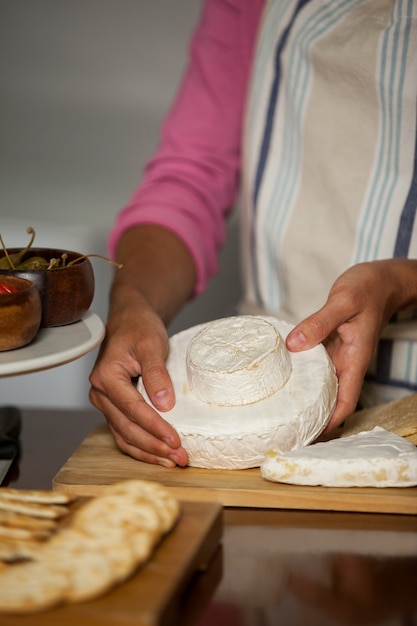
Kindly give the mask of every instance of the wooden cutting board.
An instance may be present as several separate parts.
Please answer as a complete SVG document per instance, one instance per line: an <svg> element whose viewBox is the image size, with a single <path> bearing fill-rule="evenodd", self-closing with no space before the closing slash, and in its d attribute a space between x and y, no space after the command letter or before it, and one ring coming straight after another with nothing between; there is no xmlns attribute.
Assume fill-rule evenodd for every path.
<svg viewBox="0 0 417 626"><path fill-rule="evenodd" d="M0 626L110 626L118 624L125 626L176 626L180 624L187 626L190 612L200 610L207 604L221 577L221 549L220 545L223 524L222 507L215 503L182 502L180 518L175 528L160 544L147 564L141 568L128 580L96 600L65 606L40 613L20 616L0 614ZM187 613L185 613L185 601L187 606Z"/></svg>
<svg viewBox="0 0 417 626"><path fill-rule="evenodd" d="M116 446L106 424L92 431L53 479L53 488L57 490L82 495L97 495L105 485L130 478L155 480L172 489L175 496L184 501L207 501L216 502L226 506L289 509L295 509L417 514L417 487L409 488L345 488L311 487L280 484L267 481L261 477L259 468L244 470L212 470L187 467L169 469L140 462L121 453Z"/></svg>

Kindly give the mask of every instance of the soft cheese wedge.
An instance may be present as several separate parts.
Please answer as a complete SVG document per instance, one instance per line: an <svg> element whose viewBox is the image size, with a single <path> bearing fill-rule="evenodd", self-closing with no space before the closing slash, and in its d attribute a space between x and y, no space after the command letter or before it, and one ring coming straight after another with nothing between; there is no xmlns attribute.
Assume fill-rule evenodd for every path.
<svg viewBox="0 0 417 626"><path fill-rule="evenodd" d="M219 469L242 469L260 466L267 450L273 447L285 451L307 445L319 435L327 424L335 406L337 394L337 379L333 365L324 347L320 345L310 350L292 354L285 348L285 339L292 326L273 317L248 316L236 316L192 327L171 337L167 367L174 385L176 404L172 410L160 413L163 418L174 426L189 457L189 466ZM187 355L195 337L199 337L197 344L206 343L205 349L197 356L191 352L197 363L191 364ZM191 384L205 379L206 392L204 401L193 392ZM231 368L231 349L230 339L233 335L238 367ZM222 357L217 338L227 338L226 358ZM265 377L279 387L272 393L266 390ZM141 378L137 387L149 403ZM269 369L283 366L277 375ZM223 402L232 397L234 404L229 406ZM238 337L237 328L243 330L242 336ZM244 324L235 324L244 317ZM205 329L211 331L199 335Z"/></svg>
<svg viewBox="0 0 417 626"><path fill-rule="evenodd" d="M417 485L417 448L410 442L396 434L377 426L372 430L337 439L310 445L302 449L286 452L268 451L261 467L261 474L265 479L277 482L304 485L319 485L331 487L407 487Z"/></svg>

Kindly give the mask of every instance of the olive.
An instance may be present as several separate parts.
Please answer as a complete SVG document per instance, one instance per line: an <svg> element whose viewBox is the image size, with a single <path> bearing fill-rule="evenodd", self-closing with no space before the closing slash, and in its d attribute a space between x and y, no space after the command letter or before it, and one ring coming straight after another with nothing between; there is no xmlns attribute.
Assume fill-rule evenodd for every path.
<svg viewBox="0 0 417 626"><path fill-rule="evenodd" d="M35 237L35 232L32 227L28 227L26 230L27 233L31 235L30 241L26 247L20 251L16 253L9 255L0 234L0 242L3 248L5 255L4 257L0 259L0 269L16 269L16 267L21 261L21 260L32 245Z"/></svg>
<svg viewBox="0 0 417 626"><path fill-rule="evenodd" d="M15 269L20 270L27 270L46 269L49 265L48 261L44 258L39 256L32 256L18 264Z"/></svg>
<svg viewBox="0 0 417 626"><path fill-rule="evenodd" d="M0 244L4 250L4 255L0 260L0 270L47 270L58 269L72 266L86 258L93 257L101 258L115 265L120 269L122 265L100 254L89 254L80 256L67 263L68 254L64 252L60 258L56 258L46 259L40 256L32 256L24 260L24 257L31 247L35 237L35 230L31 227L27 227L26 232L32 236L27 246L18 252L9 254L0 233Z"/></svg>

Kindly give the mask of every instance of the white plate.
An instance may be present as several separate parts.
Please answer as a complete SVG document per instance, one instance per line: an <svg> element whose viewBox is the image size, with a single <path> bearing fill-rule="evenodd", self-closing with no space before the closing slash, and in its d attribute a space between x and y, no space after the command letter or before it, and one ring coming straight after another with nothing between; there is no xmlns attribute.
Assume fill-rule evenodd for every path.
<svg viewBox="0 0 417 626"><path fill-rule="evenodd" d="M28 345L16 350L0 352L0 376L7 376L17 374L23 374L46 369L73 361L89 352L102 342L105 332L105 327L99 316L89 311L81 321L65 326L49 328L41 328L33 341Z"/></svg>

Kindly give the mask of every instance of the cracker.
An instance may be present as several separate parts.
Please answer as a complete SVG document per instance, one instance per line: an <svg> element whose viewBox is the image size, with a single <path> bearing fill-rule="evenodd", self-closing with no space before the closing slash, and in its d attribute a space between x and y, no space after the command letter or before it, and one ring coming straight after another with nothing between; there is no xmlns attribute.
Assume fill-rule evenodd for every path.
<svg viewBox="0 0 417 626"><path fill-rule="evenodd" d="M37 489L31 490L18 489L7 487L2 487L0 490L0 499L4 499L13 500L43 504L67 504L73 500L74 498L67 494L60 492L49 490L41 490Z"/></svg>
<svg viewBox="0 0 417 626"><path fill-rule="evenodd" d="M83 532L77 528L69 528L53 538L43 552L42 557L42 562L47 563L50 568L56 567L57 555L59 555L59 571L65 574L67 585L61 593L61 601L74 602L84 601L93 598L109 589L119 580L126 578L135 566L134 556L127 552L116 555L122 542L112 542L110 551L108 541L103 537L98 541L88 533ZM114 569L117 564L117 573Z"/></svg>
<svg viewBox="0 0 417 626"><path fill-rule="evenodd" d="M4 561L24 558L33 560L0 568L0 611L25 613L43 610L67 602L79 602L97 597L128 577L149 559L156 545L173 526L179 514L179 505L166 489L145 481L132 480L107 487L100 496L87 501L73 511L63 524L43 542L25 541L10 537L0 542L0 559L2 545L4 550ZM3 526L3 530L19 531L35 532L31 529ZM45 508L52 509L58 505L50 504ZM11 515L11 511L4 511L5 515ZM36 503L25 503L34 507Z"/></svg>
<svg viewBox="0 0 417 626"><path fill-rule="evenodd" d="M4 498L0 498L0 511L10 511L36 517L53 519L57 519L67 515L68 511L67 507L61 505L49 504L42 504L26 501L21 501L14 499Z"/></svg>
<svg viewBox="0 0 417 626"><path fill-rule="evenodd" d="M21 514L14 511L0 510L0 527L23 528L27 529L51 531L56 530L58 523L57 519L35 517L31 515Z"/></svg>
<svg viewBox="0 0 417 626"><path fill-rule="evenodd" d="M153 550L158 543L161 538L161 535L151 535L145 531L137 531L131 536L129 540L132 552L135 556L137 563L141 564L146 562L149 558Z"/></svg>
<svg viewBox="0 0 417 626"><path fill-rule="evenodd" d="M346 419L343 426L340 430L340 436L344 437L364 431L372 430L375 426L379 426L387 430L395 433L409 440L415 445L417 445L417 394L413 394L402 399L370 408L360 410L354 413Z"/></svg>
<svg viewBox="0 0 417 626"><path fill-rule="evenodd" d="M114 526L123 526L132 531L139 529L145 529L151 532L162 533L162 527L158 513L155 507L147 499L140 497L125 499L122 495L111 494L92 501L86 504L74 518L74 525L88 529L92 532L97 532L103 527Z"/></svg>
<svg viewBox="0 0 417 626"><path fill-rule="evenodd" d="M2 538L0 541L0 562L9 562L28 559L33 559L38 553L43 544L44 543L36 540L25 540L13 538Z"/></svg>
<svg viewBox="0 0 417 626"><path fill-rule="evenodd" d="M44 539L50 536L50 531L39 529L34 529L20 528L5 526L0 526L0 541L4 540L8 538L17 539Z"/></svg>
<svg viewBox="0 0 417 626"><path fill-rule="evenodd" d="M58 567L50 567L46 562L39 562L21 563L0 571L0 606L3 611L20 613L40 611L58 605L61 595L68 586L68 580L65 573L60 572Z"/></svg>
<svg viewBox="0 0 417 626"><path fill-rule="evenodd" d="M112 486L112 493L121 493L122 490L127 493L131 492L150 502L155 509L160 519L164 532L170 529L177 518L179 513L179 504L177 500L171 496L167 489L158 483L144 480L133 480L131 481L125 481Z"/></svg>

